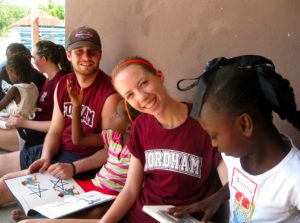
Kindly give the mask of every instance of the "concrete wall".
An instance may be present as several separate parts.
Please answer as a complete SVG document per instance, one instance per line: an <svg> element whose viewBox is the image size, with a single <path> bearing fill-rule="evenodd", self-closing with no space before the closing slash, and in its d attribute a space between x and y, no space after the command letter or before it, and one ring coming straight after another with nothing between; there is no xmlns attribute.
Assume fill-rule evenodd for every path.
<svg viewBox="0 0 300 223"><path fill-rule="evenodd" d="M176 84L179 79L186 77L195 77L200 74L207 61L218 56L232 57L243 54L258 54L263 55L273 60L279 73L289 80L295 91L297 104L300 109L300 63L299 59L300 53L300 0L294 0L205 0L90 0L84 1L80 0L66 0L66 29L68 35L73 28L82 25L86 25L97 29L101 36L103 45L103 58L101 62L101 68L109 74L119 59L126 56L135 55L143 56L151 60L155 66L162 70L167 77L165 83L169 92L176 98L182 100L192 101L194 92L183 93L176 90ZM299 134L288 122L279 120L275 114L275 121L280 130L290 135L298 147L300 147L300 139Z"/></svg>

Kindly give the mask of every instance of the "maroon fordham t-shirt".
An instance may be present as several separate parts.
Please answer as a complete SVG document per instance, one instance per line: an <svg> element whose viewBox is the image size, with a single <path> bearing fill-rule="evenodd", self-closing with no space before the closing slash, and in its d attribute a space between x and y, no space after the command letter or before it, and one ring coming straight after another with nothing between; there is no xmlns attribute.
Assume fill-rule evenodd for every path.
<svg viewBox="0 0 300 223"><path fill-rule="evenodd" d="M109 96L115 92L115 91L111 83L110 77L100 70L94 82L88 87L83 90L83 103L81 109L81 128L85 134L96 133L100 134L102 130L101 125L101 114L104 103ZM67 79L73 80L72 81L78 94L80 88L76 78L75 74L69 74L64 77L60 81L57 93L58 99L58 104L61 111L64 116L65 125L62 136L62 149L67 152L77 155L81 157L86 157L94 153L100 149L100 144L98 147L74 145L72 142L72 137L71 133L72 125L72 104L67 91Z"/></svg>
<svg viewBox="0 0 300 223"><path fill-rule="evenodd" d="M219 152L212 148L210 138L197 121L190 117L180 126L174 129L163 129L153 116L145 114L141 114L136 120L133 125L128 147L133 156L141 160L144 170L144 182L142 191L140 195L128 215L129 222L151 223L156 221L148 215L142 211L143 205L184 205L191 204L204 198L214 193L219 187L219 180L216 169L221 159Z"/></svg>
<svg viewBox="0 0 300 223"><path fill-rule="evenodd" d="M37 103L37 107L42 109L42 111L36 113L35 119L33 120L44 121L50 121L52 118L54 103L54 93L56 85L64 74L63 71L59 71L51 80L47 79L46 80L44 84L40 93L38 102Z"/></svg>

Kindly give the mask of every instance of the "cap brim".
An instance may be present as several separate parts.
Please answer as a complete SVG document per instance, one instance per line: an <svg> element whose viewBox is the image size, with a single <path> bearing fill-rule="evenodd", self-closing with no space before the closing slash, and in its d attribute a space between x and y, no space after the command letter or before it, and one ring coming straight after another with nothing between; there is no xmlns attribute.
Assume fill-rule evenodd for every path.
<svg viewBox="0 0 300 223"><path fill-rule="evenodd" d="M88 41L79 41L77 42L76 42L72 44L68 45L67 50L70 51L76 48L83 47L90 47L97 50L100 50L101 47L98 45L92 42Z"/></svg>

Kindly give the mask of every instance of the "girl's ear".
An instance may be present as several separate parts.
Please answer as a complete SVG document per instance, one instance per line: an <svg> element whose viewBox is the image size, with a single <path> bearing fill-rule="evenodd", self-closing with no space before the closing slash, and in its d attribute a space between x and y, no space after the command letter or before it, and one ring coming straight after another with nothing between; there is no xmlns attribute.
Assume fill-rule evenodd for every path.
<svg viewBox="0 0 300 223"><path fill-rule="evenodd" d="M240 127L241 131L244 136L248 137L252 136L253 130L253 120L251 116L247 113L244 113L240 115L237 119L238 124Z"/></svg>
<svg viewBox="0 0 300 223"><path fill-rule="evenodd" d="M158 77L163 83L165 78L163 73L159 70L158 69L156 76L157 77Z"/></svg>

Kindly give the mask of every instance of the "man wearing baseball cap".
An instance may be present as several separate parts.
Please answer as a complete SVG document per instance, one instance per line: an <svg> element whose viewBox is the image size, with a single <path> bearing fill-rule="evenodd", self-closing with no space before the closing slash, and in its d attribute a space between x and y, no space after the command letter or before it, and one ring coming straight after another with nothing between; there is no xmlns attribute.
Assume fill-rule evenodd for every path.
<svg viewBox="0 0 300 223"><path fill-rule="evenodd" d="M67 74L62 78L56 88L55 94L53 114L51 124L43 145L35 146L20 152L20 166L18 161L19 157L13 157L6 154L0 156L0 163L11 163L7 167L0 171L0 177L8 173L7 177L12 178L36 171L43 172L46 170L55 177L63 179L71 178L76 174L75 178L93 178L97 170L90 172L85 172L93 169L98 168L106 161L107 153L103 148L103 143L101 137L95 146L85 145L75 145L72 141L72 114L73 110L77 109L77 113L81 114L81 127L83 134L100 134L102 129L108 129L110 126L110 116L115 111L120 98L112 86L110 77L99 68L100 60L102 55L100 38L98 34L94 29L84 26L78 28L71 32L68 40L67 51L67 56L73 67L74 73ZM81 107L73 106L67 91L67 82L72 84L74 90L78 93L83 91L83 97ZM13 196L5 186L4 181L0 181L0 205L8 202L13 201Z"/></svg>
<svg viewBox="0 0 300 223"><path fill-rule="evenodd" d="M73 173L78 173L86 171L87 167L83 165L81 159L92 155L102 149L103 141L96 146L76 145L72 142L72 113L73 109L77 109L81 110L81 128L84 134L100 133L102 129L106 129L110 127L110 116L115 111L120 98L112 86L110 77L102 71L99 67L102 52L101 45L101 41L97 31L89 27L83 26L72 31L68 39L67 52L67 56L72 65L74 72L65 76L61 79L56 91L56 96L57 102L54 106L52 122L44 143L41 158L32 164L29 169L43 171L47 170L56 177L63 178L68 178L73 177ZM83 89L83 99L81 108L73 107L67 89L67 81L71 83L78 94ZM94 177L95 171L90 176L85 172L84 177ZM59 164L50 165L53 160ZM63 165L63 171L57 171ZM93 167L100 167L100 162ZM56 157L62 152L62 156ZM27 163L23 169L28 167Z"/></svg>

